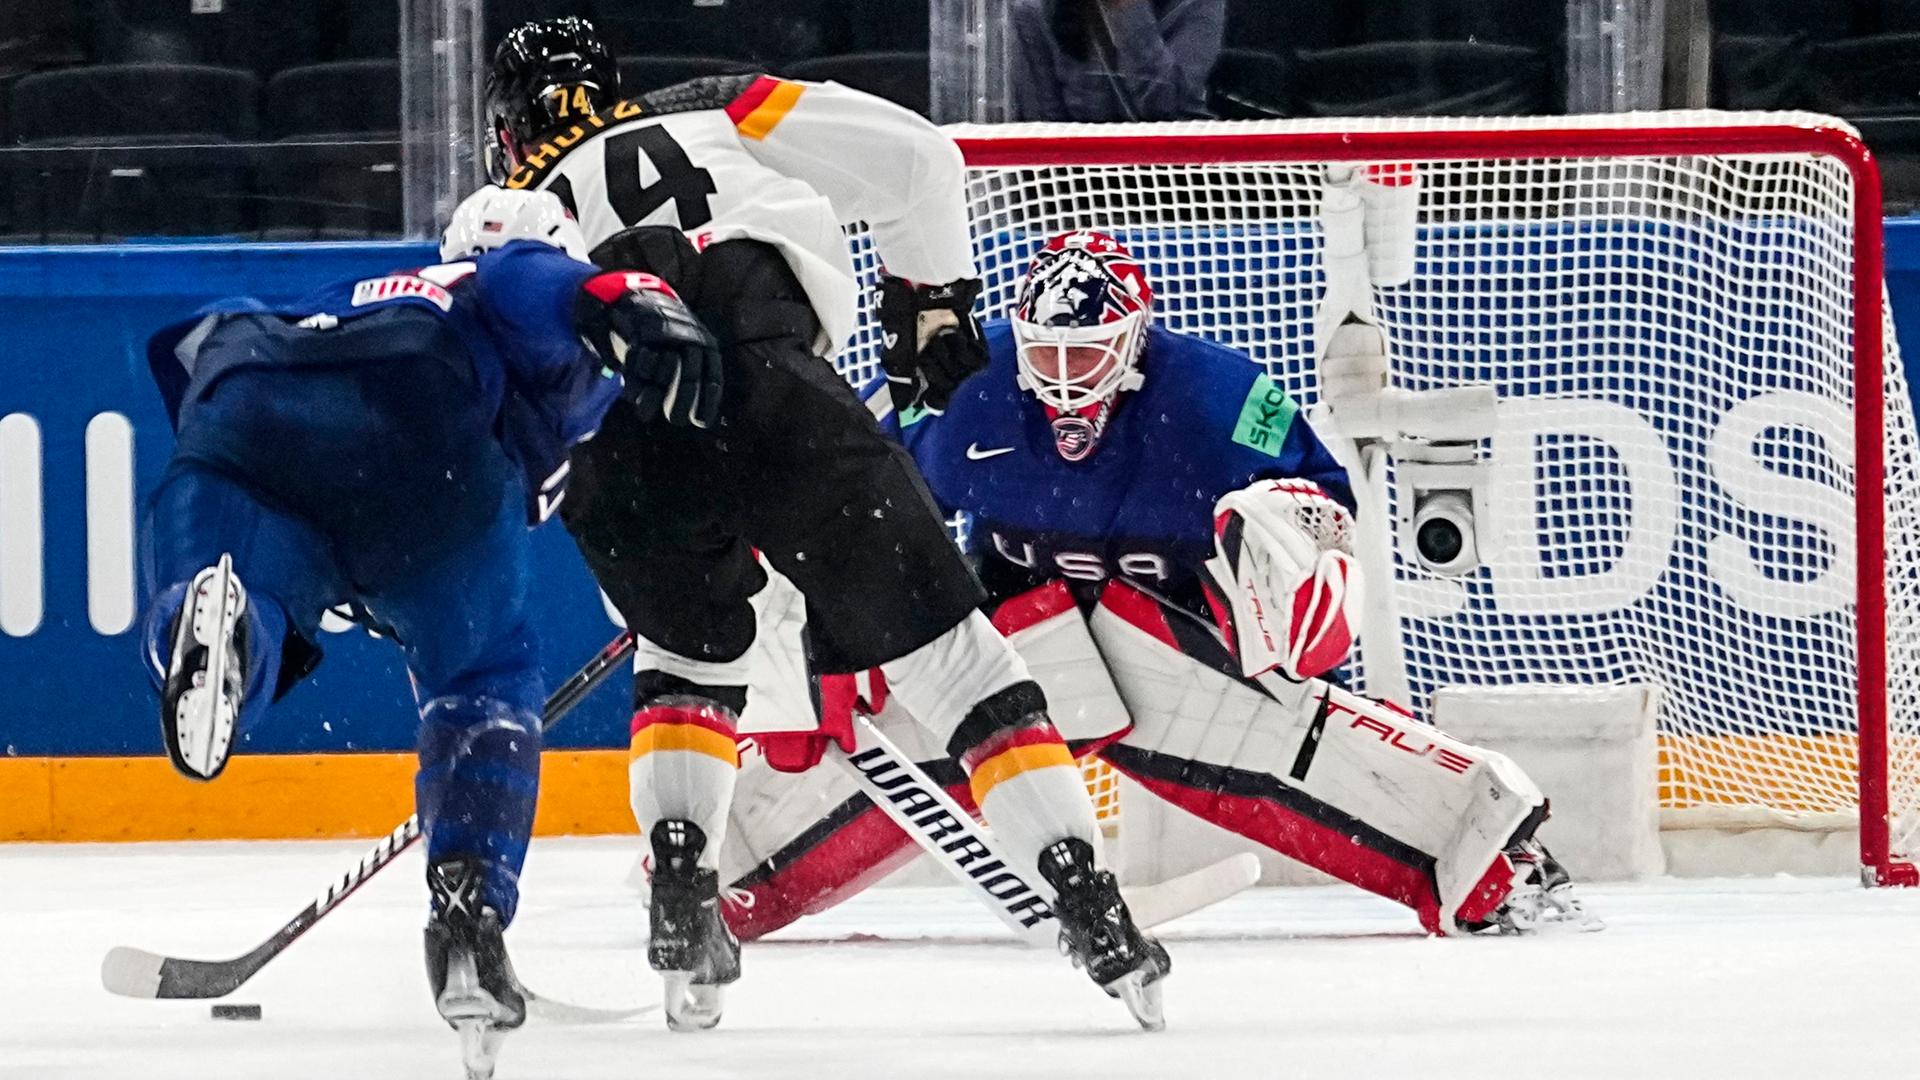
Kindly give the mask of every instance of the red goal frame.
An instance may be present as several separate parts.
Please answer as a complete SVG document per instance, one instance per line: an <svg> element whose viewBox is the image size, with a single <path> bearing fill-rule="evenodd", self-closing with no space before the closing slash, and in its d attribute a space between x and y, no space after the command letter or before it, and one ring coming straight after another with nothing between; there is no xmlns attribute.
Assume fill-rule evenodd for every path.
<svg viewBox="0 0 1920 1080"><path fill-rule="evenodd" d="M1188 165L1346 161L1373 162L1534 158L1644 158L1686 156L1807 154L1837 160L1852 177L1855 246L1851 271L1855 400L1857 736L1860 844L1863 882L1870 885L1920 886L1920 869L1891 853L1886 645L1883 277L1885 265L1881 179L1873 154L1857 135L1837 126L1781 124L1620 127L1502 128L1384 131L1174 133L1150 135L1059 134L957 139L969 167Z"/></svg>

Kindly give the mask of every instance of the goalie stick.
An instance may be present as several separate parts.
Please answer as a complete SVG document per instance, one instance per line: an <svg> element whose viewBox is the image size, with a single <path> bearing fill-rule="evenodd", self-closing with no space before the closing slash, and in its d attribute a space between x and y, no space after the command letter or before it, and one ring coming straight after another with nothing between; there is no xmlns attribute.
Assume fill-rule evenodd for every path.
<svg viewBox="0 0 1920 1080"><path fill-rule="evenodd" d="M168 999L206 999L223 997L238 988L421 837L419 818L414 814L363 855L355 866L330 883L306 908L251 951L232 959L212 961L170 957L127 946L112 947L102 962L101 977L107 991L126 997ZM636 651L632 634L623 632L550 695L543 708L542 731L548 731ZM634 1010L598 1010L564 1004L528 992L529 1009L554 1019L584 1022L627 1018L657 1005Z"/></svg>
<svg viewBox="0 0 1920 1080"><path fill-rule="evenodd" d="M853 777L864 793L1027 944L1048 949L1056 948L1059 928L1051 908L1051 891L1033 870L1017 870L1003 857L996 839L878 729L863 712L854 713L855 750L850 754L829 740L826 755ZM1148 928L1217 903L1258 882L1260 864L1254 855L1244 852L1157 885L1122 890L1138 926Z"/></svg>

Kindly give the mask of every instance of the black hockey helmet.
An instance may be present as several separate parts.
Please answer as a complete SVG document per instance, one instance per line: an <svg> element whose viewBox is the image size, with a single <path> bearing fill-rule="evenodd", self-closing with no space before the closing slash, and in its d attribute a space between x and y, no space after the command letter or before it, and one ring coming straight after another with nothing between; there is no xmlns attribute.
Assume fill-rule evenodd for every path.
<svg viewBox="0 0 1920 1080"><path fill-rule="evenodd" d="M575 15L528 22L506 33L495 50L486 82L485 103L490 131L488 172L497 183L523 162L525 148L550 132L564 129L613 105L619 98L617 63L591 23Z"/></svg>

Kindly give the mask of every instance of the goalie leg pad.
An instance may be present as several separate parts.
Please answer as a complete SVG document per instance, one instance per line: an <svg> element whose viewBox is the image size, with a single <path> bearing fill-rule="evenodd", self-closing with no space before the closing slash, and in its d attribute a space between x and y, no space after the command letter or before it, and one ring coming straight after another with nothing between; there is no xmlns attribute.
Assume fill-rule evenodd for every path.
<svg viewBox="0 0 1920 1080"><path fill-rule="evenodd" d="M1508 759L1450 738L1397 710L1313 679L1294 684L1270 675L1254 682L1237 676L1237 664L1202 621L1119 584L1108 588L1091 622L1093 632L1136 725L1102 755L1154 793L1201 817L1338 878L1412 907L1431 932L1451 932L1456 918L1474 918L1497 906L1512 875L1501 878L1502 849L1529 834L1545 811L1542 795Z"/></svg>
<svg viewBox="0 0 1920 1080"><path fill-rule="evenodd" d="M1119 736L1131 721L1088 629L1086 619L1065 583L1056 581L1010 598L998 606L991 619L993 626L1005 635L1044 693L1048 715L1063 738L1076 748L1101 745Z"/></svg>
<svg viewBox="0 0 1920 1080"><path fill-rule="evenodd" d="M744 941L760 937L803 916L828 909L910 862L920 850L887 814L874 805L843 769L822 766L797 775L776 770L751 752L744 757L729 823L729 841L720 861L721 879L749 897L745 903L727 905L725 913L732 930ZM876 725L963 806L972 807L968 784L960 767L898 705L889 705L873 718Z"/></svg>

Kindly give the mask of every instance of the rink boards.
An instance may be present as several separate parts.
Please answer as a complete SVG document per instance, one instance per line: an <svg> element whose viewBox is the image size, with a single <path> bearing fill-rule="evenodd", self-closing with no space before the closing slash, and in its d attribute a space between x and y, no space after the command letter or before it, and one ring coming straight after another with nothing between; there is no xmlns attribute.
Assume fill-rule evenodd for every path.
<svg viewBox="0 0 1920 1080"><path fill-rule="evenodd" d="M0 675L10 707L0 721L0 839L136 839L384 834L410 808L413 714L397 652L356 632L326 636L326 663L244 742L229 775L212 787L175 779L160 753L153 700L134 648L135 505L156 480L170 445L164 414L147 373L142 342L151 329L216 296L245 292L270 300L290 297L329 279L433 261L429 247L406 244L162 245L0 251L0 325L7 326L0 396ZM625 694L606 688L587 701L553 736L541 823L544 831L602 832L628 828L624 780ZM541 623L548 676L562 679L615 632L564 532L550 528L538 537ZM1920 341L1920 226L1919 222L1889 228L1895 315Z"/></svg>

